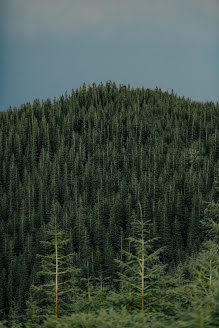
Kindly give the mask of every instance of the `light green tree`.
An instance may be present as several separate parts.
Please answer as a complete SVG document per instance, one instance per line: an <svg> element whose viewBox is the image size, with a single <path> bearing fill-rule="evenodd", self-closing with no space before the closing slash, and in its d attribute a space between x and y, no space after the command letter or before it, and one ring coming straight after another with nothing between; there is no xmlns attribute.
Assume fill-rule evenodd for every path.
<svg viewBox="0 0 219 328"><path fill-rule="evenodd" d="M124 260L116 260L120 268L119 279L122 290L127 289L130 296L130 300L134 306L140 307L143 312L146 306L151 307L157 302L155 291L157 289L158 279L164 270L164 266L161 265L159 259L159 255L163 250L163 248L154 249L153 244L158 238L150 238L151 226L150 221L144 221L141 205L139 201L139 210L140 220L135 220L133 223L135 236L127 238L130 244L130 251L123 250Z"/></svg>
<svg viewBox="0 0 219 328"><path fill-rule="evenodd" d="M66 233L60 229L60 225L58 223L58 215L59 205L53 202L51 214L51 219L44 231L44 240L41 241L42 250L42 254L38 255L40 265L40 269L37 273L36 283L31 286L30 298L27 307L28 327L34 327L33 322L38 324L37 322L44 319L48 315L54 315L58 318L60 315L69 314L73 309L73 305L78 289L78 283L77 279L79 271L74 265L74 253L67 253L67 248L70 241L66 236Z"/></svg>

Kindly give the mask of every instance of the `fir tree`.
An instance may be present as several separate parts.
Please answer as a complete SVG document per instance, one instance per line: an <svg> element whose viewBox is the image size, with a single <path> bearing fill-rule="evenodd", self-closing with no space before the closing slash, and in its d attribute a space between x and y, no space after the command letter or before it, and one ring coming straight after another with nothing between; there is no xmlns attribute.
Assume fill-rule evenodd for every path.
<svg viewBox="0 0 219 328"><path fill-rule="evenodd" d="M139 306L139 299L141 299L141 308L143 312L146 307L153 307L157 301L155 292L158 288L158 279L164 268L159 262L159 255L163 250L163 248L159 248L155 250L153 245L157 238L150 238L151 226L150 221L144 221L140 201L139 204L140 220L138 219L133 223L134 227L134 236L127 238L131 245L130 251L122 250L126 261L116 260L121 270L119 273L121 287L122 291L125 288L129 293L132 299L137 306Z"/></svg>
<svg viewBox="0 0 219 328"><path fill-rule="evenodd" d="M58 220L58 214L60 207L58 203L53 202L51 213L51 220L45 228L43 232L44 238L41 242L42 250L43 254L38 254L40 269L37 273L36 283L31 286L31 291L30 298L27 310L27 315L30 322L34 322L36 319L36 314L38 314L38 322L46 317L46 315L54 315L58 318L59 315L67 314L73 310L79 283L77 279L79 271L74 265L74 253L67 253L67 247L70 241L69 238L66 238L66 234L60 227Z"/></svg>

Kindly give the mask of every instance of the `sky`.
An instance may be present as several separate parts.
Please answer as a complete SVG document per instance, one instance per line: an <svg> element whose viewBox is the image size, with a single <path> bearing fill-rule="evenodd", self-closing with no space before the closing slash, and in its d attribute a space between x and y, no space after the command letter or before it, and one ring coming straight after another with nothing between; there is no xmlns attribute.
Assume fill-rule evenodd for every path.
<svg viewBox="0 0 219 328"><path fill-rule="evenodd" d="M132 87L141 87L153 89L157 87L169 91L174 90L178 95L198 101L210 101L219 102L219 0L60 0L0 0L0 110L6 110L10 105L18 107L27 102L32 102L36 98L41 100L57 98L66 92L70 93L72 89L78 89L84 82L88 84L105 82L110 80L119 84L128 84Z"/></svg>

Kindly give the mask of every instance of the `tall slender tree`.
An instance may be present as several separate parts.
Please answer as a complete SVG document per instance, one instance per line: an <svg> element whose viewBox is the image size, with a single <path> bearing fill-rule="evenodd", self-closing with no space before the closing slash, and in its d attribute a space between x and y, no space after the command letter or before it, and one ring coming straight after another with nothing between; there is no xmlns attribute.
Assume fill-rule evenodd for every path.
<svg viewBox="0 0 219 328"><path fill-rule="evenodd" d="M119 278L122 288L127 288L132 296L136 297L136 305L139 306L138 303L139 297L141 300L141 309L143 312L146 306L151 306L155 302L156 297L154 293L157 284L156 277L160 275L164 268L159 262L159 255L163 250L163 248L154 249L153 245L157 238L150 238L151 228L151 221L144 221L141 204L142 203L138 202L140 220L138 219L133 223L134 227L134 236L127 238L131 245L130 251L123 250L124 258L127 259L123 261L119 260L116 260L121 270L119 273Z"/></svg>
<svg viewBox="0 0 219 328"><path fill-rule="evenodd" d="M31 288L31 299L35 301L29 303L27 314L30 314L30 321L33 313L33 308L37 309L38 313L41 315L41 319L45 319L45 315L54 315L58 318L60 315L67 314L73 310L73 302L76 296L76 292L78 289L79 282L77 280L79 269L75 268L74 263L74 254L67 251L67 247L70 241L70 239L66 237L66 233L60 228L60 223L58 222L60 207L58 203L53 202L51 213L51 220L42 232L44 236L44 240L41 241L42 253L38 255L40 269L37 273L37 279L35 283Z"/></svg>

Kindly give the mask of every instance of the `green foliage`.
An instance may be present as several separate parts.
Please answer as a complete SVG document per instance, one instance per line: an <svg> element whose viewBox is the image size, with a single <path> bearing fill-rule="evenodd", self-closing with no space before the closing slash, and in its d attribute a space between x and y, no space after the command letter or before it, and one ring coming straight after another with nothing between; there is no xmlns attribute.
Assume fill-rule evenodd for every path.
<svg viewBox="0 0 219 328"><path fill-rule="evenodd" d="M113 327L117 328L126 327L135 328L148 327L159 328L168 327L168 322L163 315L154 315L150 313L142 314L131 314L124 310L120 312L116 312L112 309L107 310L103 310L96 314L88 314L84 313L76 314L70 317L64 318L60 320L56 320L55 318L51 318L46 321L42 327L49 328L55 327L60 328L113 328Z"/></svg>
<svg viewBox="0 0 219 328"><path fill-rule="evenodd" d="M219 202L217 202L211 201L210 203L205 210L205 219L201 222L203 226L207 229L206 232L208 238L212 238L217 244L219 241Z"/></svg>
<svg viewBox="0 0 219 328"><path fill-rule="evenodd" d="M6 328L7 326L6 325L6 321L0 321L0 328Z"/></svg>
<svg viewBox="0 0 219 328"><path fill-rule="evenodd" d="M218 297L219 275L219 247L211 242L210 241L203 246L205 246L203 250L196 259L190 259L190 282L181 289L183 295L187 301L183 308L181 304L180 314L177 315L179 319L179 327L199 327L203 328L208 327L217 327L219 321L218 310Z"/></svg>
<svg viewBox="0 0 219 328"><path fill-rule="evenodd" d="M210 202L207 209L208 216L205 222L209 228L209 235L213 238L203 243L202 248L198 255L189 259L188 267L189 275L189 279L184 286L179 287L176 290L181 299L185 299L183 303L181 301L181 310L179 307L177 315L179 327L198 327L202 328L209 327L217 327L219 324L219 302L218 304L219 296L219 244L215 242L218 236L213 229L215 220L218 216L218 211L215 210L215 203Z"/></svg>
<svg viewBox="0 0 219 328"><path fill-rule="evenodd" d="M74 267L74 254L70 253L67 253L67 248L70 240L66 238L64 232L59 228L58 219L58 212L59 206L57 203L53 203L51 213L51 219L45 228L43 234L45 239L41 242L43 254L39 255L40 262L39 266L40 270L37 272L37 276L35 284L31 286L31 291L27 309L27 316L29 321L28 325L31 327L37 324L39 325L46 316L56 313L56 296L57 298L57 315L69 314L73 309L73 303L77 296L79 281L77 280L79 275L79 270Z"/></svg>
<svg viewBox="0 0 219 328"><path fill-rule="evenodd" d="M89 306L91 317L96 309L112 306L116 311L132 303L136 308L136 298L128 300L130 293L122 294L116 281L118 268L115 259L127 264L125 259L134 263L134 256L138 257L138 238L133 223L139 215L139 201L142 207L144 224L149 220L151 224L146 240L151 249L147 248L146 257L164 246L164 251L159 256L163 264L169 265L168 280L158 269L157 274L145 281L146 285L152 282L150 301L157 296L154 287L159 285L160 299L153 311L159 311L166 316L174 316L182 311L183 306L187 311L195 299L189 290L194 291L193 284L201 294L201 284L197 282L199 277L206 288L209 266L210 248L202 248L202 242L211 238L214 244L218 244L218 196L214 181L218 181L218 144L219 104L194 102L160 90L136 89L108 82L100 85L85 86L55 100L34 101L0 114L0 318L22 322L27 321L27 316L40 318L42 313L51 313L49 308L53 309L54 275L48 275L54 264L54 247L47 244L52 242L54 230L49 227L55 212L63 262L63 271L69 271L59 279L65 291L70 287L71 292L60 296L60 307L63 299L63 313L88 312ZM139 286L139 281L132 277L129 264L121 273L133 280L133 284ZM104 293L96 280L101 272L104 282L108 278ZM171 271L179 264L182 268L181 282ZM203 257L199 266L193 261L201 248ZM75 284L75 267L80 268L79 285ZM90 282L91 298L88 302L87 277L92 278ZM152 262L145 267L150 271L157 264ZM218 313L217 307L212 304L211 313ZM198 306L194 305L194 311L198 311ZM215 299L212 291L209 297ZM211 273L216 276L216 268ZM215 250L212 243L212 255ZM149 288L146 292L149 300Z"/></svg>
<svg viewBox="0 0 219 328"><path fill-rule="evenodd" d="M153 308L157 306L158 300L158 296L157 291L159 287L158 282L164 270L164 266L159 263L159 254L164 250L161 248L154 250L154 244L157 238L150 238L151 226L150 221L144 221L142 213L142 209L139 202L141 220L134 220L133 225L134 225L133 234L136 237L129 237L128 239L131 251L127 251L123 250L124 261L116 260L120 268L119 275L120 287L123 293L127 293L129 301L127 305L129 307L141 307L144 311L144 306Z"/></svg>

